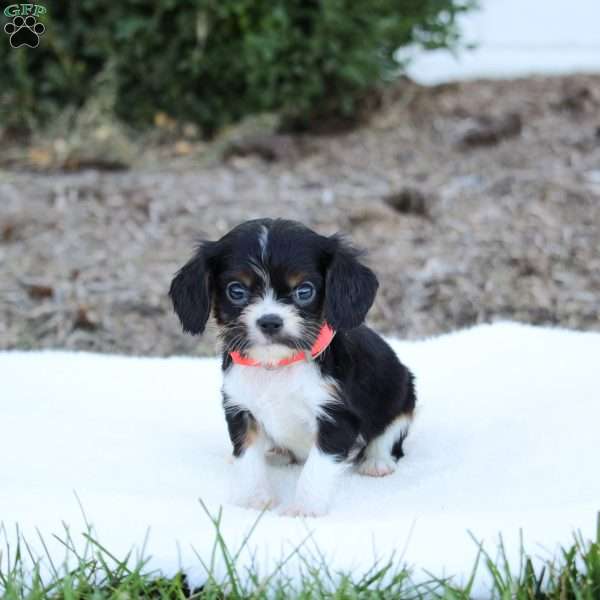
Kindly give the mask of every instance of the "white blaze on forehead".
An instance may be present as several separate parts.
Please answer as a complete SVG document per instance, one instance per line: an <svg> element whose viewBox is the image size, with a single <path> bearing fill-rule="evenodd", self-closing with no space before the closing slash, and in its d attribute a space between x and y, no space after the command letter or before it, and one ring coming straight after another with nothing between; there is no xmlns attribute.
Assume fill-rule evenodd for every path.
<svg viewBox="0 0 600 600"><path fill-rule="evenodd" d="M249 262L251 267L254 271L263 281L265 288L270 285L270 279L269 274L265 265L267 252L269 229L264 225L260 227L258 234L258 240L260 251L260 259L258 260L251 258Z"/></svg>
<svg viewBox="0 0 600 600"><path fill-rule="evenodd" d="M250 260L250 265L252 269L256 274L262 281L266 289L270 284L270 277L268 272L264 266L253 260Z"/></svg>
<svg viewBox="0 0 600 600"><path fill-rule="evenodd" d="M259 238L259 243L261 251L261 259L264 263L266 256L268 241L268 236L269 232L267 227L264 225L260 227Z"/></svg>

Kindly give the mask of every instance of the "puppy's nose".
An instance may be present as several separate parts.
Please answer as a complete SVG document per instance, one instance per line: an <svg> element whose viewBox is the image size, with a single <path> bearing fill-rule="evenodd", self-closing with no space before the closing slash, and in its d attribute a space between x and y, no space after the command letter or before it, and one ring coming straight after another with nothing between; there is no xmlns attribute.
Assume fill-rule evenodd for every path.
<svg viewBox="0 0 600 600"><path fill-rule="evenodd" d="M278 315L274 314L268 314L264 315L257 320L257 324L260 328L263 333L267 335L273 335L279 332L283 325L283 320Z"/></svg>

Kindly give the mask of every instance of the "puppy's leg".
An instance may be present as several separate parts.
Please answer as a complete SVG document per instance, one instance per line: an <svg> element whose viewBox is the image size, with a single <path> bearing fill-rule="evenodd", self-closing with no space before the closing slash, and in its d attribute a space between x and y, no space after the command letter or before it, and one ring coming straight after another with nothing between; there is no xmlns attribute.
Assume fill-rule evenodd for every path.
<svg viewBox="0 0 600 600"><path fill-rule="evenodd" d="M376 477L382 477L390 474L394 472L396 468L396 462L402 455L402 443L407 434L410 423L410 417L406 415L401 415L391 422L381 434L370 441L364 451L362 459L358 466L358 472L364 475Z"/></svg>
<svg viewBox="0 0 600 600"><path fill-rule="evenodd" d="M234 448L234 475L232 483L232 499L234 503L242 506L259 510L272 507L276 504L268 479L267 466L265 456L268 445L267 439L259 425L248 411L235 412L226 410L226 416L230 435Z"/></svg>
<svg viewBox="0 0 600 600"><path fill-rule="evenodd" d="M345 414L343 410L329 412L318 420L318 430L316 442L311 449L302 470L297 485L294 503L282 513L289 516L321 516L327 513L333 495L339 483L340 476L348 465L348 459L358 435L358 424L350 414Z"/></svg>

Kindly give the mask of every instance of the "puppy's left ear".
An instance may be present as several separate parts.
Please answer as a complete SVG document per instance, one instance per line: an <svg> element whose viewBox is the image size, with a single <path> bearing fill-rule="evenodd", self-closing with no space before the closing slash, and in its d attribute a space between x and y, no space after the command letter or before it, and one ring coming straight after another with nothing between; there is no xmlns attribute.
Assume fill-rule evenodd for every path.
<svg viewBox="0 0 600 600"><path fill-rule="evenodd" d="M372 270L358 261L359 252L346 243L338 236L333 236L330 240L333 246L333 253L326 276L326 285L324 307L325 319L334 330L348 330L356 327L364 321L368 311L372 305L378 288L378 281Z"/></svg>
<svg viewBox="0 0 600 600"><path fill-rule="evenodd" d="M203 242L199 246L195 256L191 259L178 271L171 284L169 293L174 309L180 320L184 331L194 335L203 333L211 311L214 284L213 279L212 258L213 258L215 242Z"/></svg>

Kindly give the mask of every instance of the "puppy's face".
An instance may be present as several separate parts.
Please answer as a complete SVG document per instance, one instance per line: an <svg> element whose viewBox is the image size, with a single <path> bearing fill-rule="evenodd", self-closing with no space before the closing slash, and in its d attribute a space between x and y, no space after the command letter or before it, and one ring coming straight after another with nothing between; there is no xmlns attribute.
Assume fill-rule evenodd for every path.
<svg viewBox="0 0 600 600"><path fill-rule="evenodd" d="M237 350L256 360L268 362L280 359L300 350L310 349L319 331L323 318L325 256L318 235L298 227L254 223L239 227L226 236L214 262L214 313L226 351Z"/></svg>
<svg viewBox="0 0 600 600"><path fill-rule="evenodd" d="M216 242L201 242L196 254L178 273L172 283L170 293L174 306L185 330L195 334L203 331L212 306L225 351L236 350L260 362L274 362L302 350L310 350L325 320L335 329L349 329L361 323L372 303L377 289L377 281L372 271L358 262L355 252L336 237L324 237L293 221L263 219L243 223Z"/></svg>

